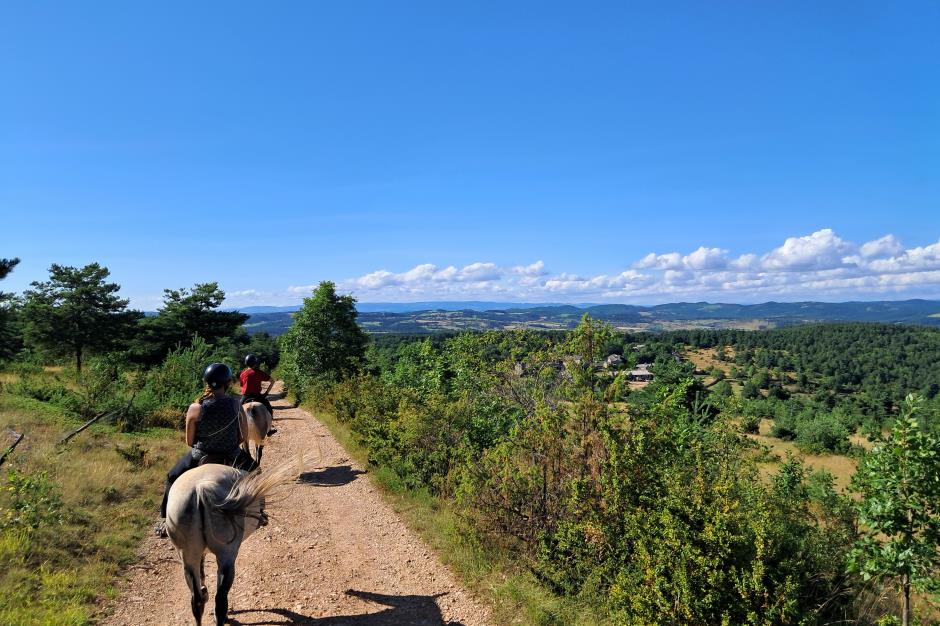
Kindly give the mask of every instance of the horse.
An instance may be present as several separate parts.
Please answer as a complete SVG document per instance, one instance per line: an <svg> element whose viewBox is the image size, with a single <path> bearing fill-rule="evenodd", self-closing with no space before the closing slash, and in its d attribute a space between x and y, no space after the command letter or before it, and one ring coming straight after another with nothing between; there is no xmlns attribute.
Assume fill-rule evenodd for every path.
<svg viewBox="0 0 940 626"><path fill-rule="evenodd" d="M204 561L207 549L216 556L218 569L215 603L216 626L223 626L227 619L228 609L228 594L234 581L236 559L241 543L252 533L267 522L267 515L263 512L264 498L275 488L293 480L302 472L297 463L282 463L262 474L258 472L247 473L222 464L209 463L188 471L173 483L169 493L166 527L169 538L178 551L183 567L184 576L191 593L191 606L196 625L201 626L208 593L205 583Z"/></svg>
<svg viewBox="0 0 940 626"><path fill-rule="evenodd" d="M252 401L243 405L240 414L240 425L243 436L242 449L250 455L249 443L254 443L255 447L254 459L260 466L263 449L267 435L271 428L273 418L271 414L262 403Z"/></svg>

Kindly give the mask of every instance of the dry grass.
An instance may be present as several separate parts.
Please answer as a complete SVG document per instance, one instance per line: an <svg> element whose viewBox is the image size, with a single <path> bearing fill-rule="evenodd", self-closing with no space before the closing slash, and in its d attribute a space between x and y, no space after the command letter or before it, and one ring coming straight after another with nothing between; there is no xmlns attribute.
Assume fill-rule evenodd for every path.
<svg viewBox="0 0 940 626"><path fill-rule="evenodd" d="M688 349L683 356L695 365L696 370L707 372L713 368L717 368L723 371L727 377L731 363L721 361L716 358L715 349L709 348L704 349ZM728 354L733 356L733 351L728 348Z"/></svg>
<svg viewBox="0 0 940 626"><path fill-rule="evenodd" d="M840 455L833 454L829 455L806 454L800 451L793 442L783 440L770 436L773 420L761 419L759 434L751 434L747 436L762 445L768 447L779 460L760 464L761 475L768 478L776 473L782 462L789 454L801 460L809 467L815 470L822 470L830 472L833 476L836 489L847 494L850 481L857 468L857 462L853 459Z"/></svg>
<svg viewBox="0 0 940 626"><path fill-rule="evenodd" d="M92 622L100 599L113 594L113 582L120 568L134 560L138 543L156 515L166 469L182 451L179 434L164 429L135 435L117 433L107 427L93 428L77 436L64 448L57 445L63 434L77 426L51 406L10 395L0 397L0 433L8 427L27 436L3 466L0 485L11 485L8 470L40 480L52 497L60 500L59 513L44 520L34 528L4 524L0 510L0 623L7 625L32 624L84 624ZM10 491L5 488L0 496L0 508L10 509ZM33 495L27 491L19 496L28 500Z"/></svg>

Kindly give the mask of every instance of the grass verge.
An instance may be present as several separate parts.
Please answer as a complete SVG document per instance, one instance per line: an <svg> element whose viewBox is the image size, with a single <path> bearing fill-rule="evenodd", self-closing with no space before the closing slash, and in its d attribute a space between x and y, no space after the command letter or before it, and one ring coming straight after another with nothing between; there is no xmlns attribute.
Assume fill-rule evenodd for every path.
<svg viewBox="0 0 940 626"><path fill-rule="evenodd" d="M0 469L0 624L11 626L28 625L90 624L116 592L115 581L119 570L135 560L138 545L155 515L166 469L183 448L178 433L167 429L154 429L143 433L125 434L105 425L96 425L63 446L56 445L63 435L81 424L50 404L9 394L0 394L0 448L7 449L8 429L26 436Z"/></svg>
<svg viewBox="0 0 940 626"><path fill-rule="evenodd" d="M495 624L504 625L547 626L590 626L607 623L592 603L559 597L548 590L528 571L502 554L479 543L461 529L461 521L448 502L421 490L407 489L398 475L384 466L371 470L372 478L381 489L387 500L410 528L417 532L464 584L492 607ZM368 453L358 442L354 433L331 414L306 405L305 408L327 427L352 458L365 466L368 461Z"/></svg>

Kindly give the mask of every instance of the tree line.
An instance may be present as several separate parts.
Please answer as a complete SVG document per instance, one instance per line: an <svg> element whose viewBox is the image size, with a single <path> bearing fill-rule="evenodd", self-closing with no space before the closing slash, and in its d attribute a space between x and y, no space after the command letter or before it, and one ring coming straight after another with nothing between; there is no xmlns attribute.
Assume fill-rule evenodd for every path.
<svg viewBox="0 0 940 626"><path fill-rule="evenodd" d="M53 405L60 413L84 419L102 415L123 430L135 430L151 426L179 427L184 409L202 389L201 373L209 362L225 362L237 371L246 352L257 354L265 367L276 368L280 352L276 339L262 332L249 336L242 324L248 317L240 312L221 310L225 295L216 282L199 283L190 288L165 289L163 304L154 315L131 309L128 300L119 296L120 286L109 280L109 270L94 262L81 268L52 264L47 281L35 281L19 296L0 292L0 366L12 373L13 380L2 384L2 392ZM5 277L18 264L18 259L0 259L0 278ZM59 371L44 367L56 363L73 364Z"/></svg>
<svg viewBox="0 0 940 626"><path fill-rule="evenodd" d="M146 368L161 364L175 348L189 345L197 335L210 346L243 350L252 348L266 356L269 367L276 365L276 343L264 333L251 338L242 326L249 317L241 312L220 310L226 294L216 282L198 283L191 288L165 289L162 305L154 316L129 308L129 301L119 295L120 285L109 281L110 270L94 262L81 268L54 264L50 267L48 281L34 281L20 297L0 292L0 360L29 359L70 358L79 373L89 356L120 352L131 364ZM18 264L19 259L0 259L0 280Z"/></svg>

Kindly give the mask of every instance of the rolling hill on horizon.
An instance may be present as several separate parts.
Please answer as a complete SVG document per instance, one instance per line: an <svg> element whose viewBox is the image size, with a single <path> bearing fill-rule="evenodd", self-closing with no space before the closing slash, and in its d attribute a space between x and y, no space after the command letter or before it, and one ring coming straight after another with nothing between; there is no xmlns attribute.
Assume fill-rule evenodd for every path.
<svg viewBox="0 0 940 626"><path fill-rule="evenodd" d="M693 328L732 328L756 330L819 322L867 322L911 324L940 327L940 300L917 300L900 301L844 302L768 302L757 304L682 302L648 306L621 304L574 305L570 304L503 304L503 308L485 308L499 303L475 302L368 303L359 304L359 322L369 333L426 333L523 328L542 330L561 330L573 328L585 313L612 324L615 328L626 331L659 331ZM273 335L282 334L290 326L293 312L299 307L249 307L241 310L251 316L245 326L250 333L267 332ZM376 307L389 307L386 311Z"/></svg>

